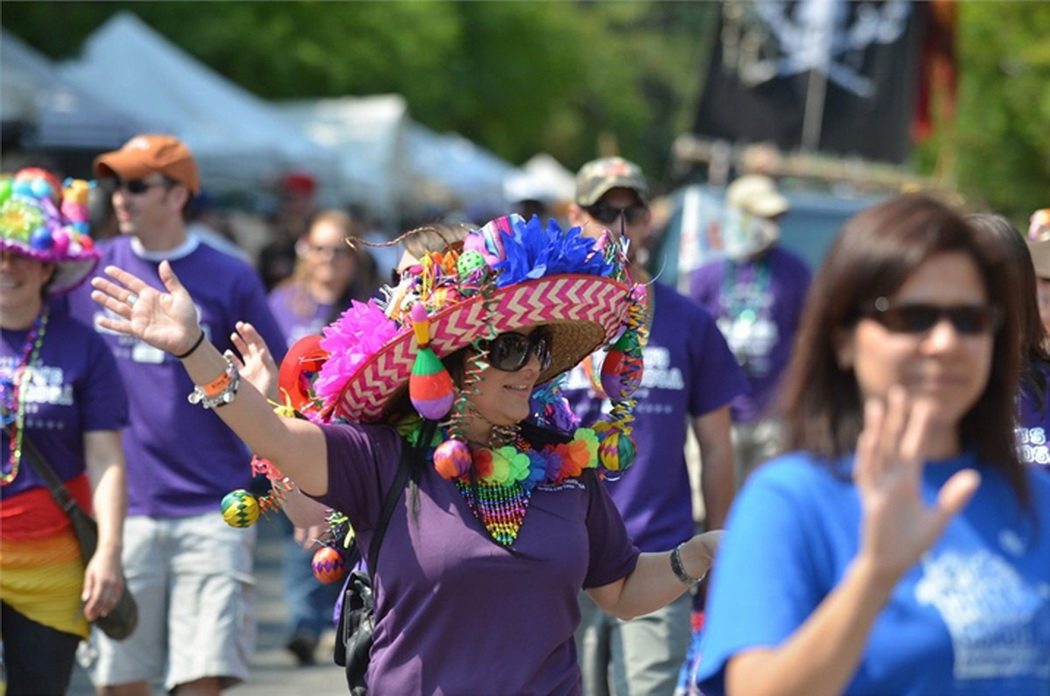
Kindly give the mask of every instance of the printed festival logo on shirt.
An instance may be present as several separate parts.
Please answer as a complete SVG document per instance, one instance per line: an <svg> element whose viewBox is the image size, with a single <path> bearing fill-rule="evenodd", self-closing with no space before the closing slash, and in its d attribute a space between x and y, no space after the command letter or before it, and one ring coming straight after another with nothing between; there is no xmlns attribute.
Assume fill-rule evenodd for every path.
<svg viewBox="0 0 1050 696"><path fill-rule="evenodd" d="M958 680L1027 676L1045 679L1050 676L1050 663L1046 658L1046 647L1050 642L1050 585L1033 586L1000 556L983 549L970 552L949 552L922 560L923 575L914 588L918 604L934 607L941 616L950 634L954 656L954 676Z"/></svg>

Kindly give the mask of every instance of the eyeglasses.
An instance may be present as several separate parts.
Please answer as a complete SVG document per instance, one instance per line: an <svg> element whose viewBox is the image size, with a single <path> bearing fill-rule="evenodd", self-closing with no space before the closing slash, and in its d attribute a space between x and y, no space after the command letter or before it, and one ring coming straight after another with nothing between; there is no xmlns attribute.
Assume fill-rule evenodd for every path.
<svg viewBox="0 0 1050 696"><path fill-rule="evenodd" d="M141 195L151 188L161 186L169 188L174 184L166 180L158 181L147 181L143 179L134 179L130 180L114 179L113 191L120 190L135 195Z"/></svg>
<svg viewBox="0 0 1050 696"><path fill-rule="evenodd" d="M480 341L481 348L488 348L488 361L491 366L504 372L515 372L520 370L528 363L530 355L536 355L542 371L548 369L552 361L552 334L548 331L541 328L528 335L515 332L502 333L492 340Z"/></svg>
<svg viewBox="0 0 1050 696"><path fill-rule="evenodd" d="M643 222L648 214L649 210L647 206L640 204L636 204L626 207L618 207L603 203L599 203L585 208L589 215L596 220L607 225L613 224L622 214L627 225L634 225Z"/></svg>
<svg viewBox="0 0 1050 696"><path fill-rule="evenodd" d="M336 258L349 256L351 252L350 247L345 245L341 246L329 246L314 244L307 244L307 252L317 255Z"/></svg>
<svg viewBox="0 0 1050 696"><path fill-rule="evenodd" d="M901 333L920 333L928 331L943 319L947 319L959 334L973 335L994 333L999 328L1002 318L1000 310L993 305L950 305L946 306L922 303L910 303L894 305L885 297L880 297L875 300L873 308L865 315L879 323L890 331Z"/></svg>

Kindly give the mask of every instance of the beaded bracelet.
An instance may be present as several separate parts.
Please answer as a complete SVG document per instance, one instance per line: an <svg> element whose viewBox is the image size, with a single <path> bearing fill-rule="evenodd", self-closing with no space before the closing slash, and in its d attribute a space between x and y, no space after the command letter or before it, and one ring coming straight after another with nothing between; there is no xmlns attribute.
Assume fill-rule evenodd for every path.
<svg viewBox="0 0 1050 696"><path fill-rule="evenodd" d="M695 578L689 575L685 570L681 560L681 550L687 542L682 542L672 550L670 557L670 564L673 572L679 581L688 586L694 586L700 583L706 575L706 573L702 574L699 578Z"/></svg>
<svg viewBox="0 0 1050 696"><path fill-rule="evenodd" d="M227 364L226 368L220 376L205 385L197 385L188 396L189 403L194 404L200 403L204 409L214 409L232 403L239 389L240 379L239 373L229 358L224 356Z"/></svg>

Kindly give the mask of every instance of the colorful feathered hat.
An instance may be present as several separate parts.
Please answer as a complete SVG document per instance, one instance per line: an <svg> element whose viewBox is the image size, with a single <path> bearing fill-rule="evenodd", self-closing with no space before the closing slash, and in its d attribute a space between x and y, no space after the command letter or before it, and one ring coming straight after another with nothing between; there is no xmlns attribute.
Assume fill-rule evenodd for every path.
<svg viewBox="0 0 1050 696"><path fill-rule="evenodd" d="M384 418L393 402L412 381L413 406L426 417L437 421L449 409L451 384L443 379L440 360L469 345L507 331L537 325L546 326L553 336L551 365L539 376L539 385L572 368L601 345L621 336L627 323L629 307L643 297L627 274L625 248L611 242L599 243L581 235L579 228L561 229L556 222L528 221L514 215L499 218L468 234L460 249L457 245L427 255L404 273L398 286L385 288L385 301L356 302L317 339L291 350L282 367L281 388L301 413L316 420L344 419L353 422L375 422Z"/></svg>
<svg viewBox="0 0 1050 696"><path fill-rule="evenodd" d="M0 180L0 249L9 250L36 260L56 264L56 271L48 288L49 294L53 296L70 291L82 282L99 263L99 255L88 235L88 196L93 183L77 179L67 179L62 186L56 177L46 170L38 168L29 168L18 171L14 177Z"/></svg>

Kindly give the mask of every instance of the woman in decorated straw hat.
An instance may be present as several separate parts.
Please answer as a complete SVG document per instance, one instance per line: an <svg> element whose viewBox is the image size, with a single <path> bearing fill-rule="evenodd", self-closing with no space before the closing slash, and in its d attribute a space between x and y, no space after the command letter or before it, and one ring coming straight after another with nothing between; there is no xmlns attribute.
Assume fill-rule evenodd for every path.
<svg viewBox="0 0 1050 696"><path fill-rule="evenodd" d="M709 568L718 534L701 535L670 553L639 554L597 477L619 475L632 459L630 392L639 378L644 308L624 269L624 251L613 243L597 246L578 232L511 217L498 219L468 235L462 249L428 254L407 271L384 303L356 304L326 331L320 347L329 355L310 389L290 396L306 419L278 418L260 392L241 382L234 367L201 335L191 299L165 263L160 270L166 293L115 267L106 270L114 282L96 278L93 298L116 315L102 324L180 356L198 388L192 397L215 412L257 452L289 476L305 493L347 514L366 549L384 498L405 456L424 465L412 467L412 482L393 511L374 573L377 592L375 635L367 684L378 693L579 693L580 679L573 641L579 589L586 588L604 609L624 618L650 612L676 598ZM612 338L617 359L607 361L606 390L617 399L607 421L569 433L538 425L529 400L536 386L548 382ZM570 415L546 412L543 423L568 423ZM557 412L556 400L542 407Z"/></svg>
<svg viewBox="0 0 1050 696"><path fill-rule="evenodd" d="M124 589L120 553L126 494L119 430L127 425L127 400L112 354L94 331L71 319L64 311L52 311L51 299L78 286L99 261L87 231L87 181L69 180L64 188L46 169L25 169L0 184L0 400L2 474L0 478L0 619L8 694L64 693L69 683L77 644L88 635L88 622L111 612ZM94 510L99 529L99 546L86 565L66 513L54 501L46 484L28 460L33 445L63 482L70 495L87 510Z"/></svg>

